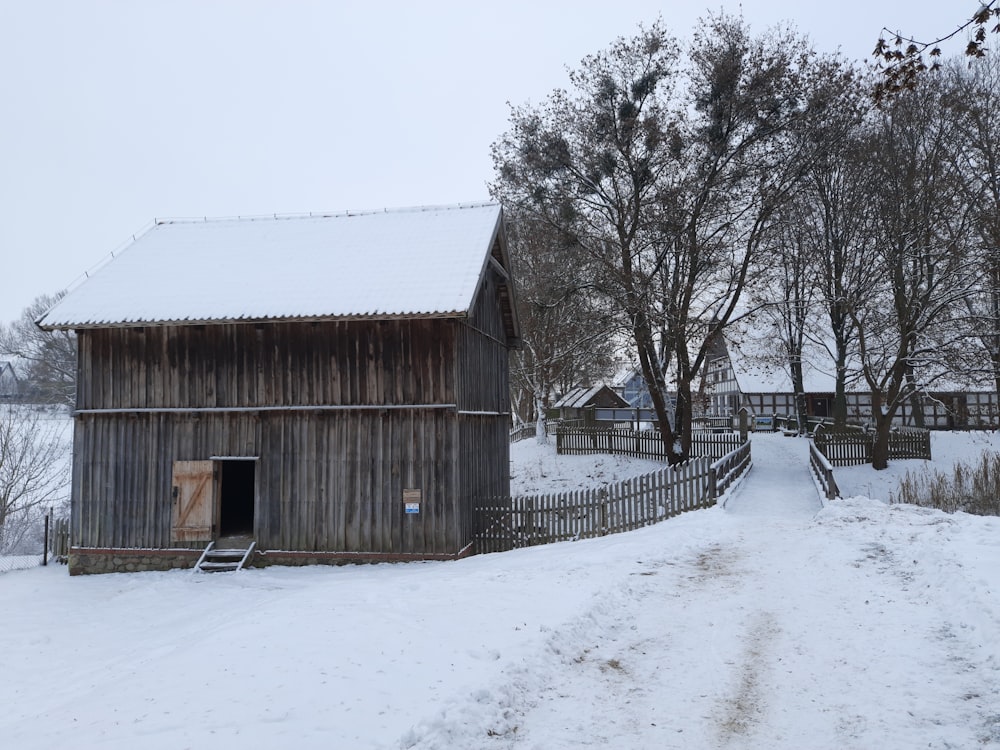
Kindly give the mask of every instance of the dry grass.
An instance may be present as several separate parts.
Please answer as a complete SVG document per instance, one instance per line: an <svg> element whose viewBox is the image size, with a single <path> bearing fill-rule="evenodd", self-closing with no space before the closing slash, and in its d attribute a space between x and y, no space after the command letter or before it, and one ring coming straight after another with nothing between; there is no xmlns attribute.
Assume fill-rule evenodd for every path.
<svg viewBox="0 0 1000 750"><path fill-rule="evenodd" d="M1000 453L986 451L982 454L977 463L957 462L950 474L935 470L912 475L908 472L900 484L899 491L890 495L890 502L914 504L920 506L937 508L950 513L960 511L978 515L1000 516Z"/></svg>

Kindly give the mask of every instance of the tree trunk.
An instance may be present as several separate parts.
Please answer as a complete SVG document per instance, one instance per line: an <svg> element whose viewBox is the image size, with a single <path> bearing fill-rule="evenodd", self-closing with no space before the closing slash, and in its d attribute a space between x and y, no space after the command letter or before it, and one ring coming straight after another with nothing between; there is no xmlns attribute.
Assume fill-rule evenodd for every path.
<svg viewBox="0 0 1000 750"><path fill-rule="evenodd" d="M838 350L836 361L835 393L832 408L832 415L835 427L842 430L847 423L846 377L847 373L846 356L846 347L839 341L837 341Z"/></svg>
<svg viewBox="0 0 1000 750"><path fill-rule="evenodd" d="M875 438L872 450L872 468L876 470L883 470L888 467L889 447L889 439L892 423L893 414L885 407L883 394L879 392L871 392L871 408L872 416L875 421Z"/></svg>
<svg viewBox="0 0 1000 750"><path fill-rule="evenodd" d="M808 431L808 413L804 388L804 383L802 363L801 358L793 358L790 363L793 391L795 395L795 400L797 424L797 431L799 435L805 435Z"/></svg>
<svg viewBox="0 0 1000 750"><path fill-rule="evenodd" d="M907 398L913 418L913 426L923 429L925 425L923 406L921 395L916 385L913 367L908 364L905 375L905 381L908 394Z"/></svg>
<svg viewBox="0 0 1000 750"><path fill-rule="evenodd" d="M667 410L667 397L665 380L661 370L648 320L642 312L634 309L630 314L634 339L636 344L640 367L648 389L668 463L672 465L684 461L684 456L678 454L675 444L675 436Z"/></svg>
<svg viewBox="0 0 1000 750"><path fill-rule="evenodd" d="M686 378L678 378L675 414L675 428L680 441L680 449L681 461L691 456L692 432L692 402L690 381Z"/></svg>
<svg viewBox="0 0 1000 750"><path fill-rule="evenodd" d="M536 395L535 400L535 409L536 413L535 430L536 442L540 445L547 445L547 423L546 410L542 398Z"/></svg>

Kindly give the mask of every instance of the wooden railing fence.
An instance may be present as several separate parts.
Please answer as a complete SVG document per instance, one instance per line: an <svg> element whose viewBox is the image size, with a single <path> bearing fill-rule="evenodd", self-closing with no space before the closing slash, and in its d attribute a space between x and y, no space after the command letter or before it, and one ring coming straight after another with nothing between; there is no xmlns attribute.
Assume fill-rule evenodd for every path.
<svg viewBox="0 0 1000 750"><path fill-rule="evenodd" d="M710 469L711 474L709 488L713 495L713 499L717 498L723 494L727 488L751 466L751 444L748 440L737 448L713 463Z"/></svg>
<svg viewBox="0 0 1000 750"><path fill-rule="evenodd" d="M725 416L721 417L693 417L691 420L692 431L732 431L737 428L738 422L736 416Z"/></svg>
<svg viewBox="0 0 1000 750"><path fill-rule="evenodd" d="M840 496L840 491L836 483L833 473L833 467L829 460L820 452L815 442L810 443L810 466L823 490L824 494L827 499L833 499Z"/></svg>
<svg viewBox="0 0 1000 750"><path fill-rule="evenodd" d="M874 432L856 432L828 431L823 429L817 431L814 436L814 444L832 466L845 466L858 465L871 462L875 436ZM930 433L926 430L905 427L895 429L889 436L889 459L906 459L910 458L931 459Z"/></svg>
<svg viewBox="0 0 1000 750"><path fill-rule="evenodd" d="M513 443L536 436L536 426L534 422L528 424L524 424L510 430L510 442ZM551 435L555 434L561 423L558 421L546 421L546 434Z"/></svg>
<svg viewBox="0 0 1000 750"><path fill-rule="evenodd" d="M582 455L604 453L664 461L668 458L658 430L638 431L630 429L575 428L562 427L556 431L557 454ZM692 457L721 458L740 447L742 443L739 435L735 433L692 432Z"/></svg>

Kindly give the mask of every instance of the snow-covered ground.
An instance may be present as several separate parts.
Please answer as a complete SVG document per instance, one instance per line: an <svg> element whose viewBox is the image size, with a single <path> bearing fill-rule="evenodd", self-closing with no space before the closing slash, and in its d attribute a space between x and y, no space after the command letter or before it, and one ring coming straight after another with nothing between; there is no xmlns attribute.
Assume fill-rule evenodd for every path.
<svg viewBox="0 0 1000 750"><path fill-rule="evenodd" d="M804 462L806 439L754 436L754 469L722 507L698 511L632 533L440 563L248 571L199 577L180 571L68 578L63 567L0 575L0 746L27 750L72 745L85 748L531 748L754 748L823 749L1000 748L1000 520L943 513L856 497L821 507ZM516 487L622 478L629 462L547 457L527 440L515 447ZM950 449L935 444L936 465L952 452L978 455L949 436ZM838 480L853 487L872 479L837 471Z"/></svg>
<svg viewBox="0 0 1000 750"><path fill-rule="evenodd" d="M1000 433L984 431L976 432L947 432L931 431L931 449L932 461L916 460L892 461L886 470L875 472L867 465L852 467L838 467L833 472L843 496L862 496L887 500L907 472L916 473L931 469L944 471L958 460L976 464L983 451L1000 451Z"/></svg>

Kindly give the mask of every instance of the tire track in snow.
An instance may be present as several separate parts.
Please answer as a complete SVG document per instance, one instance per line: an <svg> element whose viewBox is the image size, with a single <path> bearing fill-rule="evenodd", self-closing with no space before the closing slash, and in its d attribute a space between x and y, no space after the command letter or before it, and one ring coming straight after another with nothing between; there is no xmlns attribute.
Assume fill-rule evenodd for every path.
<svg viewBox="0 0 1000 750"><path fill-rule="evenodd" d="M717 721L719 730L719 742L721 746L727 745L734 737L747 735L760 724L767 710L767 692L762 685L770 671L770 660L774 657L769 653L773 646L773 641L779 629L774 615L768 612L759 612L753 617L756 621L746 636L746 648L739 671L740 678L735 694L720 706L722 713Z"/></svg>
<svg viewBox="0 0 1000 750"><path fill-rule="evenodd" d="M614 589L602 591L587 611L550 633L540 654L507 670L505 682L485 688L473 702L453 707L404 736L402 746L416 750L439 750L461 746L544 749L599 747L613 746L633 749L708 747L719 746L711 727L719 707L728 701L726 685L738 690L746 681L744 641L724 635L715 643L711 637L714 626L728 630L733 624L715 621L719 602L741 587L740 553L715 541L694 546L683 555L637 563L636 569ZM743 703L757 699L744 690ZM677 684L682 682L688 692L678 692ZM457 727L471 728L465 736ZM765 616L762 629L770 627Z"/></svg>

